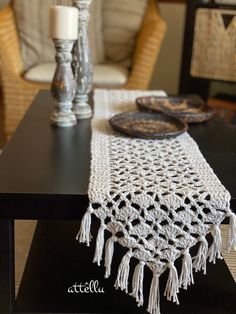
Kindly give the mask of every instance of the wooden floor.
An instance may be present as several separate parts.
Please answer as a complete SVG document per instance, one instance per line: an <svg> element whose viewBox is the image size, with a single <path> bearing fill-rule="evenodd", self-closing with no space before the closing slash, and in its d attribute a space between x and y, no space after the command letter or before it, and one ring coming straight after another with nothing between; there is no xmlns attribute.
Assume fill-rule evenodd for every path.
<svg viewBox="0 0 236 314"><path fill-rule="evenodd" d="M37 222L35 221L16 221L15 226L15 280L16 294L18 291L19 287L22 277L27 259L32 240Z"/></svg>

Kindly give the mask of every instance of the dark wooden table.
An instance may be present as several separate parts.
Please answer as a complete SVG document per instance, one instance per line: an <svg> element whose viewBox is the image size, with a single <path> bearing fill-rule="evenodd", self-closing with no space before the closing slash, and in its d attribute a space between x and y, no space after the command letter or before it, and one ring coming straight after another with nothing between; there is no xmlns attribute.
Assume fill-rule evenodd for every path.
<svg viewBox="0 0 236 314"><path fill-rule="evenodd" d="M5 149L0 159L0 314L13 314L19 309L24 312L22 302L19 307L15 301L14 286L14 220L21 219L35 219L47 221L71 221L72 225L72 233L76 231L77 225L73 221L80 220L84 213L88 203L87 191L89 176L90 152L90 138L91 132L89 120L80 121L76 128L62 129L52 128L49 123L49 119L53 103L47 91L41 91L18 128L15 134ZM236 297L235 284L224 262L219 261L216 266L209 265L208 276L196 275L196 285L184 295L181 307L174 306L169 302L163 301L163 313L195 313L234 314L236 307ZM198 143L202 152L220 179L232 195L232 208L236 209L236 134L231 130L220 120L214 119L208 123L190 127L190 133ZM34 261L38 260L39 245L43 240L47 247L46 254L51 254L58 245L56 265L50 264L50 258L45 265L41 259L39 264L52 270L63 272L66 281L65 269L59 263L62 247L64 253L63 239L70 229L67 225L61 226L61 222L55 222L57 238L51 239L53 247L49 245L50 235L43 237L48 232L47 223L40 227L36 236L39 240L33 247ZM144 309L137 309L136 305L130 301L130 297L115 291L119 298L111 298L111 291L102 298L96 305L97 312L103 312L124 313L124 307L127 313L144 313ZM80 307L80 313L95 311L93 307L94 303L92 298L84 300L86 307ZM74 312L73 303L77 309L75 298L72 300L67 298L67 302L71 307L67 310L60 305L58 311L67 311ZM88 249L81 248L77 261L74 255L76 262L89 256ZM54 294L51 294L51 300L58 300L59 304L62 296ZM76 263L68 257L68 269ZM82 269L82 277L87 267L85 260ZM103 302L109 304L110 308L103 308ZM48 274L45 267L40 275ZM45 286L53 287L44 282ZM40 277L37 282L40 287ZM36 285L31 286L31 292ZM45 301L41 298L41 304ZM93 273L92 267L89 272ZM36 308L34 312L40 311ZM74 240L70 238L70 243ZM22 301L22 291L20 295ZM196 304L193 309L192 304ZM51 309L46 311L51 313Z"/></svg>

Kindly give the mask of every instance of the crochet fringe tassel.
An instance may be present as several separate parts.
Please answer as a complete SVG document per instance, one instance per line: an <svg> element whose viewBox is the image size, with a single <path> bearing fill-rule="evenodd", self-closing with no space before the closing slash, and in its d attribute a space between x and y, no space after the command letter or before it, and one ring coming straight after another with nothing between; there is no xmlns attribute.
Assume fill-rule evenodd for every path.
<svg viewBox="0 0 236 314"><path fill-rule="evenodd" d="M128 292L128 282L130 266L130 260L132 256L132 251L128 251L124 257L123 257L119 267L116 281L114 286L115 286L116 289L120 288L121 290L126 292L127 294Z"/></svg>
<svg viewBox="0 0 236 314"><path fill-rule="evenodd" d="M179 285L178 274L173 262L168 264L169 270L169 275L166 286L164 294L167 298L167 300L175 302L177 304L179 304L178 296L177 295L179 291Z"/></svg>
<svg viewBox="0 0 236 314"><path fill-rule="evenodd" d="M143 290L144 269L145 264L146 263L141 261L135 268L133 276L132 285L132 292L130 295L135 298L137 303L138 307L143 306L144 301Z"/></svg>
<svg viewBox="0 0 236 314"><path fill-rule="evenodd" d="M182 265L182 269L181 274L179 280L179 288L183 287L183 289L187 290L188 286L192 284L194 284L193 271L192 258L189 252L189 249L187 249L184 254L183 256Z"/></svg>
<svg viewBox="0 0 236 314"><path fill-rule="evenodd" d="M220 227L218 225L214 225L216 226L213 226L212 234L213 238L213 242L208 252L209 262L213 262L215 265L217 257L219 259L223 259L222 255L221 254L222 240Z"/></svg>
<svg viewBox="0 0 236 314"><path fill-rule="evenodd" d="M96 243L96 248L93 262L98 264L99 267L102 259L102 258L104 246L104 232L106 229L106 224L105 226L104 221L101 221L101 224L98 233Z"/></svg>
<svg viewBox="0 0 236 314"><path fill-rule="evenodd" d="M105 274L105 278L108 278L110 276L111 272L111 267L112 261L114 250L114 244L117 240L117 238L113 235L108 239L105 246L105 262L104 264L106 269Z"/></svg>
<svg viewBox="0 0 236 314"><path fill-rule="evenodd" d="M199 238L200 244L197 255L193 258L194 262L193 263L193 267L197 273L202 270L203 270L204 276L206 273L206 269L208 250L208 243L205 237L203 236Z"/></svg>
<svg viewBox="0 0 236 314"><path fill-rule="evenodd" d="M150 290L148 307L147 311L151 314L160 314L160 297L159 280L159 274L153 273L153 276L151 285Z"/></svg>
<svg viewBox="0 0 236 314"><path fill-rule="evenodd" d="M82 219L80 229L76 237L76 240L79 240L80 243L86 243L88 247L90 245L90 241L92 237L90 232L91 226L91 215L93 211L91 207L90 207L85 214Z"/></svg>
<svg viewBox="0 0 236 314"><path fill-rule="evenodd" d="M193 268L197 272L203 270L203 273L206 274L206 269L207 257L209 257L209 261L215 263L217 258L222 259L221 251L222 241L220 227L217 225L212 228L213 243L208 250L208 243L205 237L201 236L198 240L200 243L197 255L192 259L188 248L183 255L181 275L178 279L178 274L173 262L168 264L169 270L169 275L164 294L168 300L179 304L178 296L179 288L187 289L188 286L194 283L193 272ZM132 291L130 295L135 298L138 306L143 306L144 302L143 290L144 268L146 263L141 261L135 268L132 281ZM128 251L122 259L118 271L115 287L120 289L128 294L128 283L130 267L130 262L132 255L132 251ZM159 279L160 275L153 271L153 276L149 295L148 312L151 314L160 314L160 300ZM79 231L76 238L80 242L85 243L89 246L91 238L90 230L91 226L91 214L94 212L91 206L83 217ZM117 240L117 236L113 235L107 240L105 247L105 278L109 277L111 273L111 267L114 251L114 244ZM104 233L107 228L102 219L97 238L94 260L100 267L104 248ZM231 212L230 217L229 229L228 252L232 249L236 251L236 215Z"/></svg>
<svg viewBox="0 0 236 314"><path fill-rule="evenodd" d="M230 216L229 229L229 236L227 248L228 248L228 253L231 250L235 250L236 252L236 215L233 213L232 212Z"/></svg>

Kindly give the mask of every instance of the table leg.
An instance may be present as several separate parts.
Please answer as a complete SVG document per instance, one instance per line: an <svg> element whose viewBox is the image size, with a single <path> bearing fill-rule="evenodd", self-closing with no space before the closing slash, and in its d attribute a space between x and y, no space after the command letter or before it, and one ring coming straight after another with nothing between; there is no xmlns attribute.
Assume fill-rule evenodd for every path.
<svg viewBox="0 0 236 314"><path fill-rule="evenodd" d="M14 258L14 220L6 219L0 219L0 314L12 314L14 310L15 296L15 281Z"/></svg>

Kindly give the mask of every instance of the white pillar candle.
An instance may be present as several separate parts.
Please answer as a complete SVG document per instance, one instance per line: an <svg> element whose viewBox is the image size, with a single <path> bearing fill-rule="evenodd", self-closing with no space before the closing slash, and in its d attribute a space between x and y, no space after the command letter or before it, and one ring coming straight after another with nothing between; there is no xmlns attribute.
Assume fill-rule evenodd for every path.
<svg viewBox="0 0 236 314"><path fill-rule="evenodd" d="M49 13L50 25L49 34L50 32L50 37L54 39L71 40L76 40L78 37L78 23L79 13L77 8L73 7L55 5L50 7Z"/></svg>

